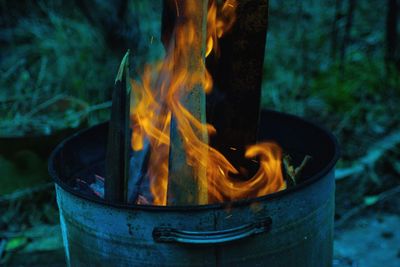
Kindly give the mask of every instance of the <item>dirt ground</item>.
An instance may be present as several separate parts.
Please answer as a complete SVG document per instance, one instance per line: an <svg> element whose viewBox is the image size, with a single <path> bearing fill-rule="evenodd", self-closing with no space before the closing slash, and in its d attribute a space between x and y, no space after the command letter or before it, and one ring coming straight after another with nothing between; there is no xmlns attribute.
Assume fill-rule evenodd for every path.
<svg viewBox="0 0 400 267"><path fill-rule="evenodd" d="M342 267L379 267L383 266L388 267L396 267L400 266L400 217L398 214L382 213L370 213L359 217L354 220L345 227L336 231L335 236L334 251L335 257L333 266Z"/></svg>

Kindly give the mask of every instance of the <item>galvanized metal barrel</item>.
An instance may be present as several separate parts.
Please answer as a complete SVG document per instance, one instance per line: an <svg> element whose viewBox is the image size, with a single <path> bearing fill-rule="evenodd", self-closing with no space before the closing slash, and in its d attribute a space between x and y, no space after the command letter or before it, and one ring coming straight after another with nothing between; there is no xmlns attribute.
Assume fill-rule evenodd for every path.
<svg viewBox="0 0 400 267"><path fill-rule="evenodd" d="M286 267L332 267L334 198L334 167L338 157L338 146L334 137L328 132L313 124L291 115L264 110L261 117L260 139L275 140L287 151L300 155L309 154L314 158L304 170L305 180L296 187L263 197L213 205L174 207L166 207L111 204L101 200L89 197L73 189L70 185L71 180L103 166L106 146L107 124L102 124L79 133L66 140L57 147L50 158L49 171L55 181L63 238L68 266L263 266Z"/></svg>

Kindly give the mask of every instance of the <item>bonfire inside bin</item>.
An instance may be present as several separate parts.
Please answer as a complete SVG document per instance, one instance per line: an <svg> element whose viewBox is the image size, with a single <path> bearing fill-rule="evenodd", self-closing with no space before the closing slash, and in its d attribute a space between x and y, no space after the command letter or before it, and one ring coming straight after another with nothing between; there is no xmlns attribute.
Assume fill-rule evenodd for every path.
<svg viewBox="0 0 400 267"><path fill-rule="evenodd" d="M297 170L292 166L288 157L283 155L281 147L273 141L264 141L249 145L243 156L258 165L258 170L249 177L243 177L243 172L240 166L235 166L220 152L209 144L209 137L218 133L214 127L206 122L205 99L213 87L213 79L207 69L205 59L212 54L217 59L220 51L218 43L220 38L230 31L235 22L237 2L233 0L217 1L190 1L174 0L175 24L167 39L165 59L157 64L146 66L140 81L131 80L132 97L130 103L130 126L132 133L130 137L131 151L129 155L129 174L125 179L124 202L140 204L167 205L206 204L237 200L262 196L282 190L288 186L284 176L291 178L288 183L292 184L308 159ZM104 191L104 178L96 176L89 188L99 197L108 197ZM127 57L124 58L119 73L126 71ZM76 180L80 187L87 186L83 180ZM235 151L237 147L231 146L230 150Z"/></svg>

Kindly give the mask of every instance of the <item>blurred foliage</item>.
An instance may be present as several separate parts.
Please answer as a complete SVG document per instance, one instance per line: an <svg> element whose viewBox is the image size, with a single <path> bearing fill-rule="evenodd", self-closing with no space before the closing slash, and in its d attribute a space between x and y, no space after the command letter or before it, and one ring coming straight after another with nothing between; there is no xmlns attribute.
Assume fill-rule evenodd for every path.
<svg viewBox="0 0 400 267"><path fill-rule="evenodd" d="M15 25L10 28L6 27L1 30L1 35L5 38L4 42L10 42L2 50L2 57L1 68L3 72L1 79L1 88L8 88L12 87L11 96L19 97L23 95L31 101L30 105L35 105L42 95L55 95L64 92L88 100L92 97L104 98L106 90L101 88L107 87L110 83L103 84L97 77L104 77L112 80L113 72L109 71L116 65L115 58L109 58L103 38L98 30L90 26L80 14L66 15L62 13L64 9L60 6L50 7L43 2L39 2L30 16L19 18ZM2 90L2 98L10 97L8 90Z"/></svg>
<svg viewBox="0 0 400 267"><path fill-rule="evenodd" d="M63 135L52 136L61 129L91 125L107 119L111 91L119 62L128 48L132 51L131 65L132 77L137 77L147 63L155 61L162 56L163 47L160 41L161 0L148 1L136 0L60 0L16 1L0 0L0 141L0 204L0 248L5 243L6 257L0 257L0 264L26 258L28 266L31 259L21 254L61 248L54 191L48 186L34 190L34 184L47 183L47 156L40 153L53 147ZM387 37L389 1L375 0L364 1L346 0L269 0L270 12L265 61L262 107L292 113L320 123L335 133L341 146L342 157L338 165L340 169L356 167L362 158L379 148L376 144L392 134L400 134L400 66L400 47L391 56ZM400 147L396 144L383 151L377 161L365 166L364 171L337 181L337 194L336 217L339 221L358 208L375 206L386 211L399 212L398 200L383 202L391 188L398 188L400 173ZM6 143L23 145L24 136L47 135L33 148L6 150ZM397 16L397 31L394 35L400 44L400 22ZM11 143L5 136L19 137Z"/></svg>
<svg viewBox="0 0 400 267"><path fill-rule="evenodd" d="M394 131L399 131L400 117L395 115L400 113L400 96L399 51L388 57L387 19L389 1L317 0L270 0L269 30L267 40L262 103L263 107L291 113L319 122L335 133L342 147L342 160L338 163L339 168L350 167L369 151L370 146ZM0 20L0 121L8 127L22 125L31 120L38 127L52 117L38 119L36 109L45 103L60 96L71 96L87 104L87 111L76 114L67 106L65 113L70 115L55 120L69 126L70 117L83 116L92 124L108 118L107 104L119 61L128 48L132 51L132 77L141 71L147 62L158 60L163 50L160 39L161 1L118 0L70 1L53 0L45 1L14 1L0 0L1 15ZM383 191L399 182L399 167L397 162L400 156L399 146L395 146L368 172L338 181L338 210L364 202L364 197ZM397 31L398 44L400 39Z"/></svg>
<svg viewBox="0 0 400 267"><path fill-rule="evenodd" d="M0 180L1 185L0 192L0 196L2 195L9 194L19 188L25 188L32 187L36 185L44 182L47 176L46 169L47 162L43 160L34 153L28 150L18 152L11 160L0 155L0 167L2 179L1 177ZM18 179L11 179L16 178Z"/></svg>
<svg viewBox="0 0 400 267"><path fill-rule="evenodd" d="M386 1L358 1L355 9L352 27L349 32L350 37L346 47L343 47L346 19L346 8L348 1L277 1L271 0L270 5L270 22L266 50L263 98L263 106L312 118L323 123L334 131L338 136L342 144L347 148L347 144L351 145L351 140L344 137L346 125L353 126L355 122L365 134L381 134L390 130L396 123L396 118L391 117L389 113L398 111L396 101L400 95L400 80L399 71L394 65L388 66L384 60L385 48L385 25ZM336 23L337 28L336 45L333 44L333 26L335 18L335 6L336 2L344 2ZM343 149L344 156L350 155L354 157L364 153ZM344 58L339 54L344 53ZM362 147L367 150L367 145Z"/></svg>
<svg viewBox="0 0 400 267"><path fill-rule="evenodd" d="M1 0L0 4L2 16L0 22L0 68L1 72L0 83L0 106L1 120L6 123L0 123L0 136L8 129L15 132L14 126L30 123L37 123L31 113L37 114L37 107L60 96L68 95L87 102L91 105L109 100L113 83L120 58L129 47L133 50L133 69L143 65L146 60L153 59L161 50L161 45L156 42L156 36L160 23L160 11L157 16L154 7L160 7L160 3L150 3L146 1L130 1L128 19L119 23L112 1L96 1L96 5L90 7L91 17L84 13L84 8L71 1L21 1L17 3ZM89 117L91 124L107 118L107 112L99 115ZM79 115L87 115L71 106L66 108L65 113L76 112L75 117ZM117 36L110 36L109 32L116 32ZM139 19L147 21L138 25ZM53 125L58 129L64 125ZM40 129L40 119L36 128ZM153 49L148 49L151 42ZM65 126L70 124L66 119ZM51 114L47 119L51 119ZM21 131L21 127L16 128Z"/></svg>
<svg viewBox="0 0 400 267"><path fill-rule="evenodd" d="M1 58L0 67L2 74L0 78L0 108L3 120L13 121L16 127L20 121L24 125L28 120L34 123L37 113L37 107L61 95L67 94L91 103L105 100L114 75L114 71L117 61L115 57L109 57L106 45L100 31L89 24L82 15L77 12L66 12L63 1L55 1L49 2L39 1L37 5L27 3L31 13L25 15L19 14L23 7L18 6L9 9L10 1L2 1L3 9L7 9L8 21L4 18L2 27L0 31L1 45ZM79 111L70 106L66 108L65 112ZM63 128L63 124L57 128ZM8 123L6 126L11 127Z"/></svg>
<svg viewBox="0 0 400 267"><path fill-rule="evenodd" d="M333 0L321 1L300 1L292 0L286 1L270 0L269 30L267 40L262 106L299 115L320 123L335 133L341 146L342 157L338 164L339 169L356 165L361 157L367 154L373 145L391 133L400 131L400 117L393 114L400 114L400 77L399 52L388 58L387 28L389 1L354 1L354 10L350 12L350 1ZM365 196L373 195L391 188L400 182L399 177L400 172L394 167L400 156L399 144L390 148L390 153L385 152L383 157L378 159L378 164L373 163L373 168L338 181L337 190L337 213L342 214L346 210L366 202ZM399 25L395 39L400 40ZM400 25L398 16L396 24Z"/></svg>

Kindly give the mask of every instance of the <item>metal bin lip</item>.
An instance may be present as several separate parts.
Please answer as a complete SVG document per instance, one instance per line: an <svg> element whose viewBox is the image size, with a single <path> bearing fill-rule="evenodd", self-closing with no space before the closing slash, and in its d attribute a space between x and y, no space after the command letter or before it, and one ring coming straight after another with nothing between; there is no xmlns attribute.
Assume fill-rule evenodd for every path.
<svg viewBox="0 0 400 267"><path fill-rule="evenodd" d="M265 109L262 111L285 117L289 119L295 119L321 132L328 137L331 141L334 148L334 154L328 164L320 171L313 175L305 181L291 188L263 196L252 198L218 203L214 204L196 205L168 206L147 205L112 203L106 201L102 199L96 199L81 193L73 189L60 179L54 167L54 158L71 139L90 130L91 128L84 129L63 140L52 152L49 158L48 167L49 173L55 183L67 192L77 197L102 205L110 206L119 209L139 210L146 211L162 212L185 211L199 211L213 209L221 209L238 207L253 204L251 203L266 201L279 198L300 190L314 183L323 177L329 174L333 169L340 156L340 146L335 136L323 127L306 119L291 114Z"/></svg>

